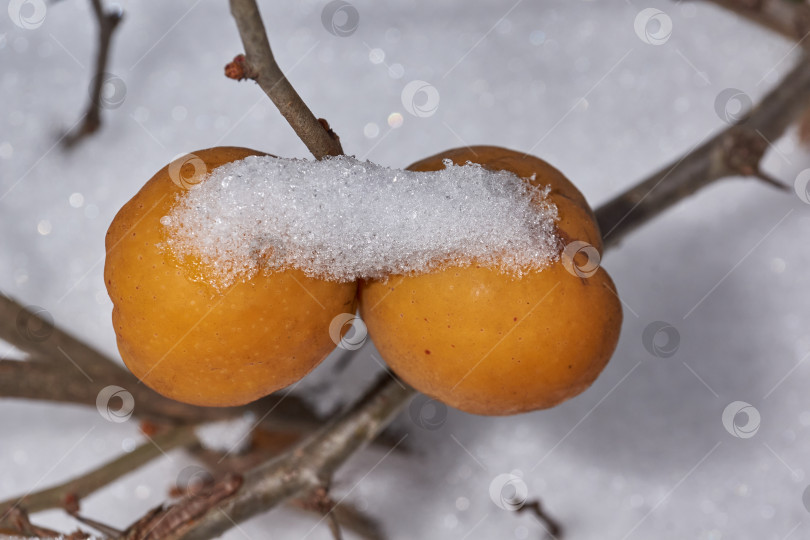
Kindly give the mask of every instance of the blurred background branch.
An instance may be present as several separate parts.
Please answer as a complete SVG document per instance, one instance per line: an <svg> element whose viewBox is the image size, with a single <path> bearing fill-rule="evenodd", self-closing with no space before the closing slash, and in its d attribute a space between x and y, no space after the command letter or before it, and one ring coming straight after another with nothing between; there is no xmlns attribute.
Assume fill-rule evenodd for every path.
<svg viewBox="0 0 810 540"><path fill-rule="evenodd" d="M129 452L85 474L58 485L39 491L26 494L24 497L0 502L0 527L10 514L13 508L22 507L29 513L33 513L54 508L62 508L71 513L78 511L79 501L107 485L169 451L175 448L189 446L197 441L193 428L189 427L169 429Z"/></svg>
<svg viewBox="0 0 810 540"><path fill-rule="evenodd" d="M110 50L114 33L123 18L123 12L118 8L107 10L103 5L102 0L90 0L93 13L98 25L98 41L94 75L91 81L90 96L81 124L72 132L67 134L63 140L64 147L69 148L73 147L86 137L96 132L101 127L101 111L104 98L103 96L104 86L107 81L107 67L109 63Z"/></svg>
<svg viewBox="0 0 810 540"><path fill-rule="evenodd" d="M143 384L127 370L89 345L69 334L35 311L0 293L0 338L29 355L27 360L0 360L0 397L41 400L95 406L99 391L110 385L120 386L132 394L137 404L133 412L136 417L164 424L198 423L236 418L251 412L259 416L264 427L307 432L322 421L307 404L295 396L285 394L270 396L244 406L226 408L202 407L181 403L164 397Z"/></svg>
<svg viewBox="0 0 810 540"><path fill-rule="evenodd" d="M738 176L754 177L782 189L790 189L762 172L760 163L771 144L798 120L810 101L810 62L804 54L798 64L759 104L739 121L664 168L602 205L596 212L606 247L616 245L630 232L654 216L672 206L688 195L721 179Z"/></svg>

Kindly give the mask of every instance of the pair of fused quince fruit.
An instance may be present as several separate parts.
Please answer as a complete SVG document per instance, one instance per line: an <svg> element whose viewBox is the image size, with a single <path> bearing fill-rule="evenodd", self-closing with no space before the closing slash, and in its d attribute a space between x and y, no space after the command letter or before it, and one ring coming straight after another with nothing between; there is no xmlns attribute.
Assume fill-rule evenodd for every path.
<svg viewBox="0 0 810 540"><path fill-rule="evenodd" d="M204 282L190 278L193 261L176 259L161 246L166 234L161 222L187 187L171 177L179 174L168 166L159 171L117 214L106 237L105 283L114 305L113 320L121 356L134 375L160 393L180 401L207 406L229 406L247 403L294 383L312 370L335 348L329 325L341 313L355 314L357 306L375 345L392 370L416 389L451 406L476 414L503 415L551 407L584 391L596 379L615 349L622 317L620 304L610 277L602 268L575 271L581 261L563 256L541 271L532 271L516 277L482 265L448 267L420 275L389 276L386 281L334 282L312 278L297 270L264 272L221 291ZM443 169L443 160L478 163L489 169L510 171L529 182L550 187L549 198L558 208L558 234L564 244L579 241L602 253L601 237L591 209L578 189L556 169L538 158L493 146L450 150L411 165L408 170L431 171ZM242 148L218 147L193 153L208 172L221 165L262 153Z"/></svg>

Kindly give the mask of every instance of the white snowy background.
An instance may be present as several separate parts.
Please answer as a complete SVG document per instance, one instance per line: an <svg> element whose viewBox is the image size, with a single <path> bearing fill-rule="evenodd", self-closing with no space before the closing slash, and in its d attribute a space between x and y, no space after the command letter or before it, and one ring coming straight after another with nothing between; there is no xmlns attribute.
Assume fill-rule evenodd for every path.
<svg viewBox="0 0 810 540"><path fill-rule="evenodd" d="M582 395L554 409L506 418L476 417L451 410L438 430L420 428L405 411L394 425L408 436L412 456L372 449L352 458L338 475L335 491L381 519L390 538L542 538L543 531L532 515L502 510L490 499L489 485L498 474L514 472L565 526L568 539L797 539L810 537L810 515L802 496L810 481L810 361L810 249L810 207L794 193L781 193L752 180L718 182L632 235L603 259L625 302L625 320L618 349L600 379ZM586 1L506 2L351 0L361 18L356 33L335 37L321 23L324 1L260 2L277 59L314 113L330 120L348 153L396 168L444 149L469 144L495 144L538 154L562 170L595 206L676 158L726 125L714 106L719 92L736 87L756 102L797 60L794 44L708 5L695 2ZM105 111L102 131L68 154L56 142L83 112L95 51L95 26L86 0L66 0L48 5L42 26L24 31L0 10L0 287L6 294L46 309L60 325L117 358L108 299L102 281L105 230L116 212L153 173L181 153L218 145L241 145L289 157L309 157L305 148L255 84L225 79L222 66L242 49L225 1L124 2L125 18L115 38L110 71L126 83L126 97L119 108ZM58 483L128 450L141 441L136 420L110 424L91 408L0 399L0 499ZM179 472L192 461L181 452L173 452L83 501L83 513L122 528L164 498ZM350 369L334 379L330 358L299 387L303 393L328 379L333 387L325 394L311 396L325 407L355 397L379 369L367 344ZM226 538L330 538L327 529L309 516L281 508L229 532ZM791 185L810 160L793 133L774 143L765 163L769 172ZM734 437L721 423L723 409L736 400L758 409L762 421L752 438ZM417 118L402 105L401 92L414 79L431 83L441 96L434 115ZM633 29L638 13L648 7L659 8L672 22L672 35L660 45L646 44ZM655 320L670 323L679 334L677 351L669 358L655 357L643 346L642 331ZM41 524L69 529L71 521L57 510L36 516Z"/></svg>

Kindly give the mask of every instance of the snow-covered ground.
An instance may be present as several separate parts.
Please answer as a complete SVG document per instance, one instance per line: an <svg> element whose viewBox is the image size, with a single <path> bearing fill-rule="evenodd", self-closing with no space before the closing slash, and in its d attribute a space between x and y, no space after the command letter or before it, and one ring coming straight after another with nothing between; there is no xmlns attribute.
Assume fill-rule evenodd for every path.
<svg viewBox="0 0 810 540"><path fill-rule="evenodd" d="M376 448L354 457L339 475L335 490L381 519L391 538L541 538L542 531L531 515L501 509L490 496L490 486L500 474L511 473L565 525L568 539L682 538L776 540L810 538L810 475L810 361L810 249L810 206L794 194L780 193L752 181L734 180L714 185L637 232L604 260L625 302L625 324L617 352L598 382L583 395L552 410L506 418L481 418L450 410L438 429L421 428L406 412L396 422L416 454L387 456ZM328 118L349 154L397 168L446 148L468 144L494 144L531 152L550 161L573 179L594 206L685 152L726 125L716 110L717 96L730 87L757 101L795 61L794 45L708 5L693 2L631 1L464 2L351 0L360 18L356 31L342 38L326 31L321 19L325 2L261 2L278 62L317 115ZM284 156L307 157L306 149L254 83L226 80L221 68L242 49L225 1L124 2L126 17L115 40L110 71L124 82L121 106L105 111L103 131L69 154L55 144L61 133L76 122L84 106L94 53L94 25L85 0L48 3L44 20L25 30L0 12L0 289L24 302L46 308L58 323L117 358L102 274L105 229L118 209L153 173L180 153L217 145L242 145ZM140 439L136 422L108 423L93 409L0 400L0 499L59 482L131 448ZM175 451L84 501L85 514L122 527L165 497L167 485L190 461ZM330 380L332 389L317 397L324 408L357 394L378 368L368 344L350 369L335 379L328 360L298 388L303 391ZM325 527L294 511L280 510L248 522L226 537L330 538ZM791 184L810 160L793 135L774 142L765 164L769 172ZM661 320L677 346L656 356L645 348L644 329ZM723 422L724 409L737 400L752 414L748 432ZM633 28L640 11L651 6L665 12L649 25L645 43ZM40 515L41 524L65 527L67 521L59 511ZM423 80L435 89L405 100L416 89Z"/></svg>

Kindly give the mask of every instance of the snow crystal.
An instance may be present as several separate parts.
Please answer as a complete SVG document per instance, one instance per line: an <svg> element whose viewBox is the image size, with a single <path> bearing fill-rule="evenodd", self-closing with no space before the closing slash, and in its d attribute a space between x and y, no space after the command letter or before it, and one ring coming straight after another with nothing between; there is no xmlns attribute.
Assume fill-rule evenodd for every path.
<svg viewBox="0 0 810 540"><path fill-rule="evenodd" d="M248 279L260 270L300 269L310 276L339 281L350 281L360 278L383 278L393 273L422 273L449 263L456 265L482 264L518 275L528 270L540 270L558 257L560 241L555 234L556 208L548 197L548 188L538 187L510 172L489 170L477 164L455 165L447 159L443 171L416 172L393 169L343 156L317 161L253 156L215 168L206 179L178 197L177 205L161 220L167 231L165 246L178 258L197 257L207 266L207 280L217 286L227 286L239 279Z"/></svg>

